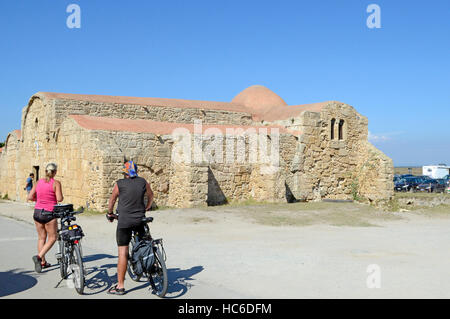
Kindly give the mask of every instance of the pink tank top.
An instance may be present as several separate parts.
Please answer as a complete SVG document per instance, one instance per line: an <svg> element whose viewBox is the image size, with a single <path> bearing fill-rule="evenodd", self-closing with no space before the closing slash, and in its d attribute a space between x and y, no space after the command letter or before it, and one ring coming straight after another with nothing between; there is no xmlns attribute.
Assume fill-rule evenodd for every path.
<svg viewBox="0 0 450 319"><path fill-rule="evenodd" d="M54 179L52 179L47 183L45 179L40 179L36 186L36 195L37 199L35 209L43 209L47 211L53 211L54 207L57 203L56 195L53 189Z"/></svg>

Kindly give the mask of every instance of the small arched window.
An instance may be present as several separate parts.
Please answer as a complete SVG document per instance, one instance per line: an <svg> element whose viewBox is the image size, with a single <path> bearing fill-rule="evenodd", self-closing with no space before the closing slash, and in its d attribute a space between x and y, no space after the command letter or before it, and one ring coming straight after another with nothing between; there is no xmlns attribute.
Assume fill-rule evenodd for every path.
<svg viewBox="0 0 450 319"><path fill-rule="evenodd" d="M344 138L344 120L340 120L339 123L338 132L338 136L339 140L343 140Z"/></svg>
<svg viewBox="0 0 450 319"><path fill-rule="evenodd" d="M335 132L335 124L336 120L334 118L331 120L330 133L330 139L333 140L334 140Z"/></svg>

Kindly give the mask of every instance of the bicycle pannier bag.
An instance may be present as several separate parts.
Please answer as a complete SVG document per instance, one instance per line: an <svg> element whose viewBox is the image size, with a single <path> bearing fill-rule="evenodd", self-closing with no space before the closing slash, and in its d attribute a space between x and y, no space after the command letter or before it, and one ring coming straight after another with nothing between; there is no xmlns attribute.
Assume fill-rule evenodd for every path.
<svg viewBox="0 0 450 319"><path fill-rule="evenodd" d="M131 261L132 266L135 274L141 276L145 272L150 273L151 268L154 263L155 257L154 255L152 241L150 240L140 240L133 249L133 253Z"/></svg>
<svg viewBox="0 0 450 319"><path fill-rule="evenodd" d="M69 241L80 240L83 236L84 238L84 234L81 227L82 226L76 225L75 224L68 227L65 227L63 231L60 233L64 240Z"/></svg>

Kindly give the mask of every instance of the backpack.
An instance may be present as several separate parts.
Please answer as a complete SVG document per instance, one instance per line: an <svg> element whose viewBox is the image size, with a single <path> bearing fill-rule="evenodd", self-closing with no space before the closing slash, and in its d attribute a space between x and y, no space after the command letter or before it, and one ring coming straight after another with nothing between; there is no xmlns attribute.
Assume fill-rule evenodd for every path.
<svg viewBox="0 0 450 319"><path fill-rule="evenodd" d="M150 272L155 260L153 249L153 241L144 239L137 242L133 249L131 261L132 266L135 274L141 276L144 272L149 273Z"/></svg>

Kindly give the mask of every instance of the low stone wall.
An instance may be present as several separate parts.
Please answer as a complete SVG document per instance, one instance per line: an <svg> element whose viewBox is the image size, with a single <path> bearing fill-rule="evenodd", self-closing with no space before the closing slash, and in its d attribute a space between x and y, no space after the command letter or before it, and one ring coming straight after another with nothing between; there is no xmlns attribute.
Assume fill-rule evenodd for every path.
<svg viewBox="0 0 450 319"><path fill-rule="evenodd" d="M400 197L398 198L398 202L404 206L408 207L409 206L413 208L416 207L434 207L442 205L450 205L450 195L446 194L442 194L428 197L418 196L414 196L414 194L410 194L412 195L408 197Z"/></svg>

